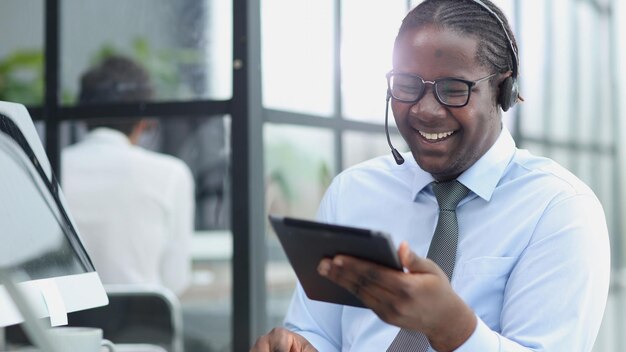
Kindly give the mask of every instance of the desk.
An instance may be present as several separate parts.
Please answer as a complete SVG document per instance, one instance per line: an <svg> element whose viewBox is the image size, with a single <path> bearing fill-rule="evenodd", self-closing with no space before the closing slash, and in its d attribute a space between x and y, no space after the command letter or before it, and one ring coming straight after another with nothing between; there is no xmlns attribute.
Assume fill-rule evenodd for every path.
<svg viewBox="0 0 626 352"><path fill-rule="evenodd" d="M227 230L212 230L210 231L196 231L191 239L191 244L190 249L193 260L232 260L232 232Z"/></svg>
<svg viewBox="0 0 626 352"><path fill-rule="evenodd" d="M116 352L168 352L161 347L156 345L144 344L115 344ZM22 347L24 348L14 349L5 352L41 352L41 350L37 348L33 347ZM102 349L104 352L105 348Z"/></svg>
<svg viewBox="0 0 626 352"><path fill-rule="evenodd" d="M143 344L116 344L116 352L168 352L163 348L157 345Z"/></svg>

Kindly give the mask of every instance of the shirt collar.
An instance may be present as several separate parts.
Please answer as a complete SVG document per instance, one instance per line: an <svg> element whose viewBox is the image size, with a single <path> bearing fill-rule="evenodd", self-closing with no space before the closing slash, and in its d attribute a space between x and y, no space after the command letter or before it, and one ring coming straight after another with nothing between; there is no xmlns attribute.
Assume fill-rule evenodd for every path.
<svg viewBox="0 0 626 352"><path fill-rule="evenodd" d="M467 170L457 178L458 180L477 195L486 201L490 200L499 181L502 177L515 152L515 143L508 129L503 127L499 137L491 148Z"/></svg>
<svg viewBox="0 0 626 352"><path fill-rule="evenodd" d="M435 180L430 173L426 172L422 169L417 164L410 153L409 154L410 159L415 166L416 171L414 176L412 188L413 190L413 199L416 200L419 193L427 187L431 183ZM407 160L406 156L404 160Z"/></svg>
<svg viewBox="0 0 626 352"><path fill-rule="evenodd" d="M99 127L91 131L86 137L85 141L98 142L105 142L110 144L121 145L131 145L129 138L123 133L113 129L103 127Z"/></svg>
<svg viewBox="0 0 626 352"><path fill-rule="evenodd" d="M471 167L458 177L458 181L484 200L489 201L494 191L506 168L513 156L515 151L515 143L510 133L504 126L497 140L480 159L475 162ZM407 156L415 165L416 169L412 187L414 198L412 199L417 199L418 194L428 186L431 182L435 181L431 175L420 168L409 153Z"/></svg>

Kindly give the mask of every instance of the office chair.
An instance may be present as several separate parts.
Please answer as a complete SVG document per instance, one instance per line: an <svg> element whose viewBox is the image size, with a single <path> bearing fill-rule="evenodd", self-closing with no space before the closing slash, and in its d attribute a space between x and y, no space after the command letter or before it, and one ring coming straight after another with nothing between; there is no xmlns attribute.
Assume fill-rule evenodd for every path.
<svg viewBox="0 0 626 352"><path fill-rule="evenodd" d="M110 304L106 306L84 311L72 313L68 316L69 325L80 326L90 326L103 328L103 336L117 344L149 344L159 346L169 352L183 352L183 330L182 313L178 299L168 288L152 285L105 285Z"/></svg>
<svg viewBox="0 0 626 352"><path fill-rule="evenodd" d="M104 285L109 299L109 304L105 306L68 314L68 326L76 326L97 327L103 329L103 337L112 341L118 346L121 352L184 352L182 312L178 298L171 291L166 288L154 285ZM20 325L15 325L6 328L6 341L9 345L22 346L29 344L29 340L24 333Z"/></svg>

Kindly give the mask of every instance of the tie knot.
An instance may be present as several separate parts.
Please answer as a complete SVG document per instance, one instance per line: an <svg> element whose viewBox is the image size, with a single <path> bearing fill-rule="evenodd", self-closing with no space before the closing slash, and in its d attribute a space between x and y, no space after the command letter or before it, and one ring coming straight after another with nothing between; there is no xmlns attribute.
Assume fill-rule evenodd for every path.
<svg viewBox="0 0 626 352"><path fill-rule="evenodd" d="M456 180L451 181L443 182L434 182L432 186L439 205L440 210L444 210L455 211L458 204L469 192L468 188Z"/></svg>

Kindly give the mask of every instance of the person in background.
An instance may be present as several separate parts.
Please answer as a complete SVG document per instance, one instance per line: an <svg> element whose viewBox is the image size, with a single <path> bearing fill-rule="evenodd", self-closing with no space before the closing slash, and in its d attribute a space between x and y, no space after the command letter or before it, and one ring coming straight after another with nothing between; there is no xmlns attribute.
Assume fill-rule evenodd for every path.
<svg viewBox="0 0 626 352"><path fill-rule="evenodd" d="M66 148L62 154L62 185L83 242L104 284L155 284L164 286L179 295L188 287L191 274L191 262L189 246L194 224L194 183L188 166L177 158L148 150L136 145L155 122L140 118L92 119L87 122L88 135L82 141ZM128 58L114 56L106 59L81 77L79 105L149 101L153 95L153 88L146 70Z"/></svg>
<svg viewBox="0 0 626 352"><path fill-rule="evenodd" d="M395 41L392 70L388 75L388 96L398 129L411 150L401 161L399 153L370 160L342 172L334 179L319 207L319 221L380 230L391 234L405 271L397 271L343 254L320 260L317 273L355 294L370 310L310 300L298 285L283 326L259 338L251 350L258 352L341 351L436 352L561 351L591 351L600 327L608 294L610 265L608 232L602 206L592 191L575 176L551 160L517 148L510 132L502 125L501 113L520 100L516 85L519 69L516 40L502 11L489 0L424 0L404 18Z"/></svg>

